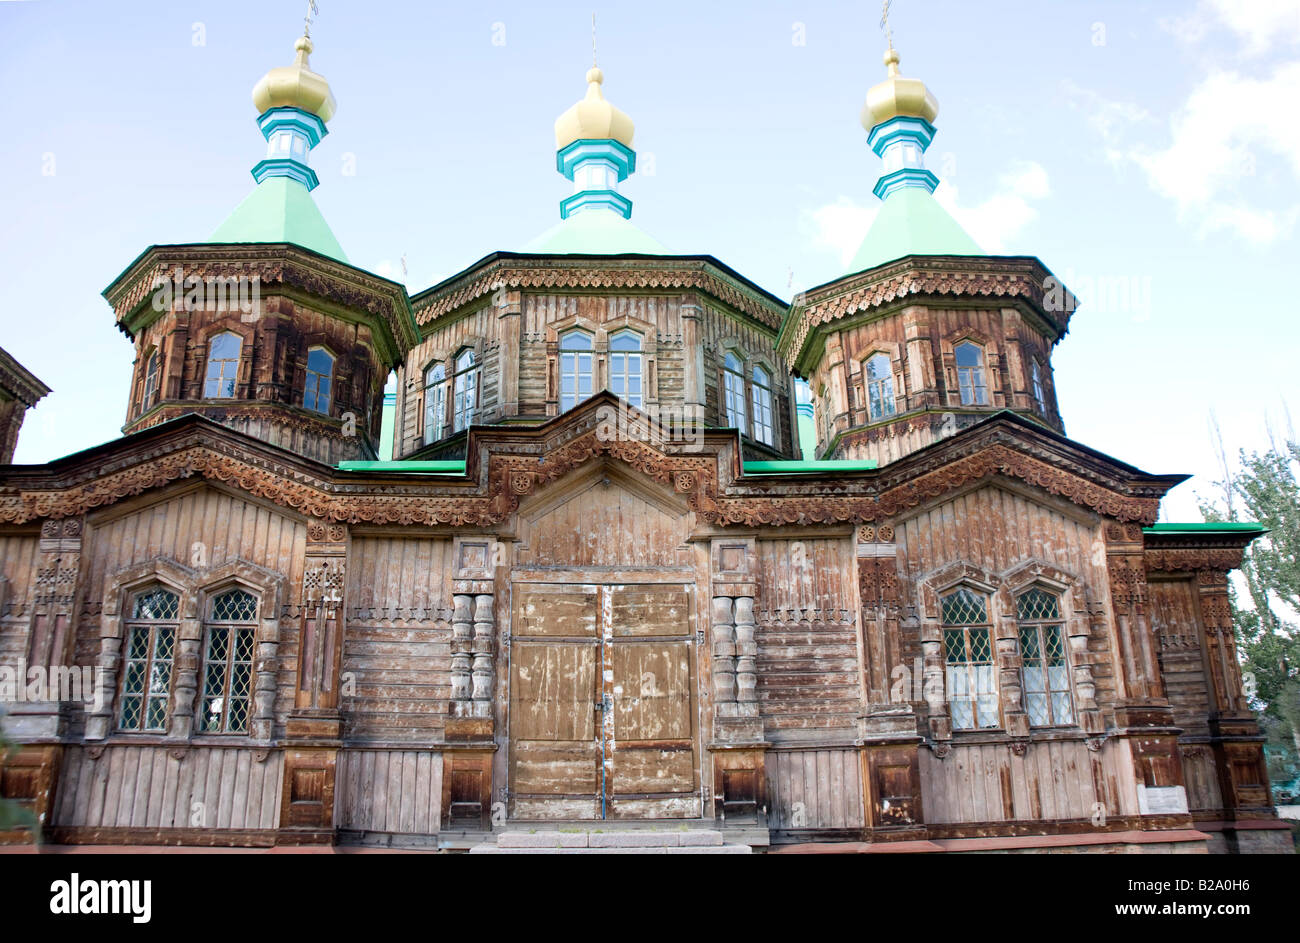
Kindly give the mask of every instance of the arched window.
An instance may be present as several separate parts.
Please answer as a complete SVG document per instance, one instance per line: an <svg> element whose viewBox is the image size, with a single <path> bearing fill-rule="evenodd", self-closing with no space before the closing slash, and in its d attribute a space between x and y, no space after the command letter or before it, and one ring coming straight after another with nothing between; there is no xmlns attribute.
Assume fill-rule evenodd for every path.
<svg viewBox="0 0 1300 943"><path fill-rule="evenodd" d="M964 587L943 596L940 600L946 680L953 729L995 728L999 726L998 696L995 683L991 627L986 596Z"/></svg>
<svg viewBox="0 0 1300 943"><path fill-rule="evenodd" d="M1057 595L1035 587L1016 598L1022 661L1022 685L1025 709L1032 726L1052 726L1073 724L1074 720L1064 627Z"/></svg>
<svg viewBox="0 0 1300 943"><path fill-rule="evenodd" d="M581 331L570 331L560 338L560 412L567 411L593 394L593 343L591 335Z"/></svg>
<svg viewBox="0 0 1300 943"><path fill-rule="evenodd" d="M621 331L613 336L609 344L609 389L617 395L626 399L629 404L639 408L643 406L641 336L631 331Z"/></svg>
<svg viewBox="0 0 1300 943"><path fill-rule="evenodd" d="M754 439L769 445L774 444L773 414L772 407L772 376L763 366L755 365L752 371L751 397Z"/></svg>
<svg viewBox="0 0 1300 943"><path fill-rule="evenodd" d="M892 369L889 355L885 353L876 353L869 358L864 365L870 417L873 420L880 420L895 415L895 401Z"/></svg>
<svg viewBox="0 0 1300 943"><path fill-rule="evenodd" d="M424 398L424 441L427 445L442 438L446 422L446 407L447 389L444 364L438 363L428 368L425 373Z"/></svg>
<svg viewBox="0 0 1300 943"><path fill-rule="evenodd" d="M229 332L216 334L210 341L204 394L205 398L232 398L235 394L235 387L242 346L242 340L239 335Z"/></svg>
<svg viewBox="0 0 1300 943"><path fill-rule="evenodd" d="M303 405L308 409L326 414L330 413L332 379L335 359L324 347L311 347L308 353L306 379Z"/></svg>
<svg viewBox="0 0 1300 943"><path fill-rule="evenodd" d="M207 620L200 723L201 732L230 733L247 733L250 714L253 660L256 634L257 598L245 590L231 589L213 596Z"/></svg>
<svg viewBox="0 0 1300 943"><path fill-rule="evenodd" d="M958 375L961 405L988 405L988 395L983 364L983 351L976 343L965 341L957 344L954 351Z"/></svg>
<svg viewBox="0 0 1300 943"><path fill-rule="evenodd" d="M458 432L468 428L474 421L476 411L478 387L478 367L473 350L467 349L457 355L455 362L453 417L454 432Z"/></svg>
<svg viewBox="0 0 1300 943"><path fill-rule="evenodd" d="M133 598L129 617L124 626L124 647L118 728L125 731L165 731L167 726L176 635L178 630L179 598L174 592L159 588L138 593Z"/></svg>
<svg viewBox="0 0 1300 943"><path fill-rule="evenodd" d="M1046 415L1047 408L1041 368L1037 360L1032 361L1032 380L1033 394L1037 403L1040 412Z"/></svg>
<svg viewBox="0 0 1300 943"><path fill-rule="evenodd" d="M723 374L724 384L724 405L728 426L738 429L743 434L748 434L748 427L746 421L746 408L744 388L743 364L733 351L725 354Z"/></svg>
<svg viewBox="0 0 1300 943"><path fill-rule="evenodd" d="M159 384L160 357L158 350L154 349L149 355L146 365L144 380L144 386L142 402L142 409L147 410L153 405L158 392Z"/></svg>

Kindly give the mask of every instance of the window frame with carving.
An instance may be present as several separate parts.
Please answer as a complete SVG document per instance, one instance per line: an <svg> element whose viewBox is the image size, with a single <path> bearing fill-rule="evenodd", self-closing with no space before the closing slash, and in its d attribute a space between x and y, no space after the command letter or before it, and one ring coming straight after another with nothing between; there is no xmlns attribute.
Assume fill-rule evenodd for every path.
<svg viewBox="0 0 1300 943"><path fill-rule="evenodd" d="M235 331L226 330L215 333L208 339L203 391L203 399L235 399L238 389L238 376L241 363L245 338ZM236 345L233 359L227 356L217 357L216 345L227 338L233 339ZM229 383L229 393L221 393L223 383ZM214 364L220 364L216 377L212 373ZM226 374L226 365L230 365L230 373ZM211 392L215 383L216 392Z"/></svg>
<svg viewBox="0 0 1300 943"><path fill-rule="evenodd" d="M1002 724L998 684L993 616L991 608L992 594L974 586L956 585L939 594L941 646L944 669L945 690L953 731L980 731L1000 730ZM982 620L954 619L956 603L949 603L964 593L979 602ZM969 704L970 725L963 723L966 714L958 709L959 704ZM974 656L980 646L985 654L978 661ZM956 651L954 643L960 640L960 651ZM981 632L983 636L981 647L978 636Z"/></svg>
<svg viewBox="0 0 1300 943"><path fill-rule="evenodd" d="M423 373L423 429L422 436L424 445L431 444L441 439L447 426L448 383L445 363L438 361L427 366Z"/></svg>
<svg viewBox="0 0 1300 943"><path fill-rule="evenodd" d="M559 364L559 387L558 392L559 410L562 414L574 408L596 393L596 340L594 334L581 328L573 328L562 333L558 340ZM569 391L564 388L570 381L573 388Z"/></svg>
<svg viewBox="0 0 1300 943"><path fill-rule="evenodd" d="M958 383L958 394L960 405L965 406L985 407L990 405L991 399L988 381L988 356L984 346L972 339L966 337L953 345L953 361ZM973 349L978 357L974 365L962 365L961 360L961 352L966 348ZM970 392L968 401L968 388Z"/></svg>
<svg viewBox="0 0 1300 943"><path fill-rule="evenodd" d="M249 736L254 715L255 663L260 610L263 603L260 594L251 588L237 584L223 587L211 593L207 599L203 631L202 661L198 681L198 734L205 735ZM241 593L252 599L253 606L250 617L244 619L220 618L219 605L226 597ZM237 668L244 669L246 694L235 697L231 693L235 688ZM237 701L242 703L242 726L232 726L232 705ZM217 633L226 633L224 653L215 658L214 650ZM219 691L214 690L213 677L220 677ZM214 708L210 706L212 700L219 697L220 704ZM221 675L213 674L216 666L221 665ZM212 725L214 711L217 724Z"/></svg>
<svg viewBox="0 0 1300 943"><path fill-rule="evenodd" d="M888 352L876 350L862 360L862 371L867 412L869 422L883 421L894 417L897 413L897 406L892 359ZM884 374L880 376L875 375L876 365L883 360L884 366Z"/></svg>
<svg viewBox="0 0 1300 943"><path fill-rule="evenodd" d="M733 350L727 350L724 354L722 365L722 401L724 413L728 427L739 429L742 435L748 436L749 432L745 386L744 359Z"/></svg>
<svg viewBox="0 0 1300 943"><path fill-rule="evenodd" d="M761 363L753 363L750 370L751 382L750 406L754 440L769 446L775 446L776 417L774 406L774 374ZM760 374L765 380L760 381Z"/></svg>
<svg viewBox="0 0 1300 943"><path fill-rule="evenodd" d="M308 348L305 373L302 406L306 409L327 416L332 414L334 378L337 359L324 345L314 345ZM328 374L312 367L312 356L318 352L328 360ZM319 408L324 397L324 408Z"/></svg>
<svg viewBox="0 0 1300 943"><path fill-rule="evenodd" d="M623 328L610 335L608 342L608 379L607 388L636 408L643 408L645 393L644 367L645 363L644 339L641 334L629 328ZM631 338L637 346L621 348L615 345L624 344ZM620 391L616 387L621 385L624 389ZM630 389L634 384L637 390Z"/></svg>
<svg viewBox="0 0 1300 943"><path fill-rule="evenodd" d="M1017 635L1021 661L1021 685L1023 706L1032 728L1069 727L1077 723L1078 713L1072 683L1072 668L1069 656L1069 638L1061 593L1047 586L1031 585L1018 592L1014 600L1016 613ZM1051 601L1053 609L1027 609L1030 600L1040 597ZM1055 635L1054 654L1050 656L1058 664L1042 665L1029 663L1045 661L1045 653L1052 650L1047 643ZM1041 672L1042 684L1035 684L1034 671ZM1039 696L1044 713L1033 706ZM1036 722L1035 716L1046 717L1046 722ZM1064 709L1059 707L1063 698Z"/></svg>
<svg viewBox="0 0 1300 943"><path fill-rule="evenodd" d="M176 673L176 657L180 628L181 594L170 586L157 584L137 589L130 594L130 618L122 620L121 667L114 717L114 729L120 733L167 733L171 717L171 701ZM160 596L170 597L170 613L166 618L141 615L141 605L146 599ZM128 725L126 715L129 704L137 701L140 705L135 724ZM161 703L162 721L155 725L149 725L153 705ZM142 634L145 639L143 657L136 656L136 640ZM133 666L142 666L135 677L139 682L139 690L133 690ZM159 690L155 690L160 663L164 674ZM167 653L160 657L160 649Z"/></svg>
<svg viewBox="0 0 1300 943"><path fill-rule="evenodd" d="M477 354L473 347L464 347L454 356L453 363L452 392L453 396L452 409L453 432L458 433L468 429L475 421L479 404L481 365Z"/></svg>

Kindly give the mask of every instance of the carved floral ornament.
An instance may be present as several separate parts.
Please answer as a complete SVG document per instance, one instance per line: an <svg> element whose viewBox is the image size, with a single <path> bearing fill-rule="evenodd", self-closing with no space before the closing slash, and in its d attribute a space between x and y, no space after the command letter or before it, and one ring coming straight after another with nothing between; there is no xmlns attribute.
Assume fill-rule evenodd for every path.
<svg viewBox="0 0 1300 943"><path fill-rule="evenodd" d="M195 477L220 482L326 522L483 526L498 525L516 511L521 497L596 458L610 456L685 496L690 508L705 522L716 525L874 523L996 474L1031 484L1122 522L1154 521L1159 498L1122 493L1002 444L987 445L891 482L807 482L795 485L720 480L718 454L667 454L642 441L603 438L595 428L588 428L541 454L485 452L488 470L485 489L474 472L466 482L393 487L341 486L334 480L304 473L223 443L221 449L201 436L185 438L171 453L158 449L133 461L106 461L98 475L61 489L0 488L0 522L23 523L42 518L67 518L176 481ZM880 524L876 535L885 541L888 524Z"/></svg>
<svg viewBox="0 0 1300 943"><path fill-rule="evenodd" d="M423 326L501 289L568 290L696 290L704 292L735 309L774 329L779 328L784 314L782 305L763 296L702 261L674 262L656 260L651 267L609 266L593 268L590 261L573 265L551 264L531 266L521 259L510 264L493 264L433 294L418 296L415 305L416 320Z"/></svg>

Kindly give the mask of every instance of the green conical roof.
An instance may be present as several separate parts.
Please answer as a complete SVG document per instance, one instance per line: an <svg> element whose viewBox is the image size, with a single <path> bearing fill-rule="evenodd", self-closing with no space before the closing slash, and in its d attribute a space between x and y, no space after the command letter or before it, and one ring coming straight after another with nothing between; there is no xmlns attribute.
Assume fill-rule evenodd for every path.
<svg viewBox="0 0 1300 943"><path fill-rule="evenodd" d="M269 176L256 186L214 233L210 241L216 243L272 243L289 242L346 263L348 259L304 184L286 176Z"/></svg>
<svg viewBox="0 0 1300 943"><path fill-rule="evenodd" d="M571 215L524 246L524 252L568 254L623 254L627 253L661 255L670 254L664 246L616 212L600 209L591 209Z"/></svg>
<svg viewBox="0 0 1300 943"><path fill-rule="evenodd" d="M851 262L849 271L854 273L873 268L908 255L986 255L976 242L927 190L917 187L905 187L887 195L864 240Z"/></svg>

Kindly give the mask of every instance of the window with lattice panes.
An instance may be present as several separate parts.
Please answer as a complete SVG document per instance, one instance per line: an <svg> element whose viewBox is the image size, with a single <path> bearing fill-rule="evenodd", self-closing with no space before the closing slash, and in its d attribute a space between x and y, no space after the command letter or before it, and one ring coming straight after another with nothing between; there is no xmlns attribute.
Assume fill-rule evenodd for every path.
<svg viewBox="0 0 1300 943"><path fill-rule="evenodd" d="M992 640L992 626L988 611L988 601L984 595L964 587L940 597L946 684L953 729L985 729L998 727L1000 723Z"/></svg>
<svg viewBox="0 0 1300 943"><path fill-rule="evenodd" d="M214 336L209 343L209 348L204 389L204 398L234 398L242 346L242 337L231 332L224 332Z"/></svg>
<svg viewBox="0 0 1300 943"><path fill-rule="evenodd" d="M307 409L328 415L330 413L331 391L335 363L335 359L324 347L313 347L308 352L306 376L304 391L303 406Z"/></svg>
<svg viewBox="0 0 1300 943"><path fill-rule="evenodd" d="M594 391L594 342L591 335L582 331L570 331L560 338L560 412L568 411L591 396Z"/></svg>
<svg viewBox="0 0 1300 943"><path fill-rule="evenodd" d="M118 728L124 731L166 731L168 719L176 635L178 630L179 599L176 593L160 588L137 593L132 599L129 619L124 622L124 644L122 664L122 680L118 716Z"/></svg>
<svg viewBox="0 0 1300 943"><path fill-rule="evenodd" d="M149 356L146 365L142 403L142 409L147 410L153 405L159 389L160 358L159 353L156 349Z"/></svg>
<svg viewBox="0 0 1300 943"><path fill-rule="evenodd" d="M1042 373L1039 363L1035 360L1032 364L1031 374L1033 394L1039 410L1044 416L1047 412L1047 406Z"/></svg>
<svg viewBox="0 0 1300 943"><path fill-rule="evenodd" d="M257 597L241 588L220 592L212 598L206 626L200 730L209 733L247 733L251 711L252 675L258 605Z"/></svg>
<svg viewBox="0 0 1300 943"><path fill-rule="evenodd" d="M1040 588L1033 588L1017 597L1017 613L1022 664L1022 686L1025 710L1032 726L1057 726L1074 724L1074 718L1067 653L1067 641L1058 596Z"/></svg>

